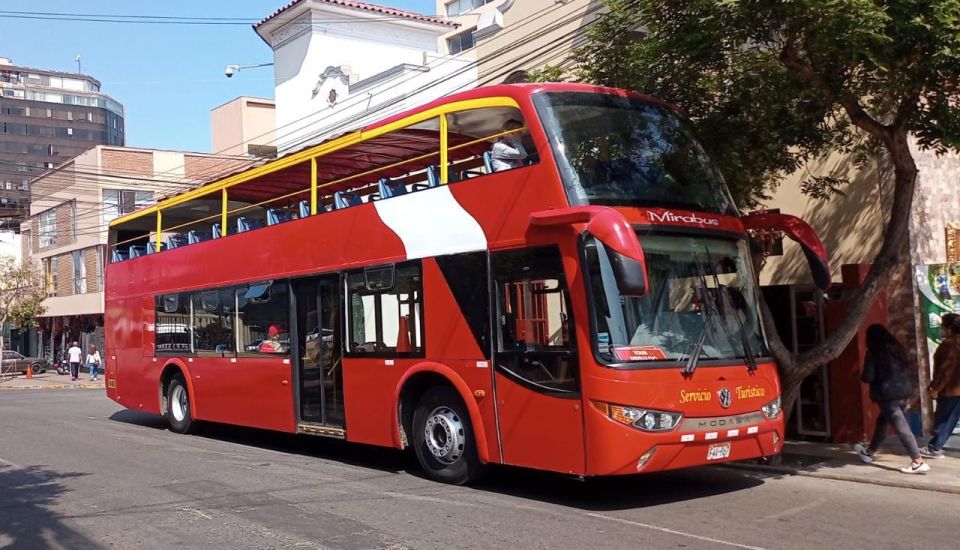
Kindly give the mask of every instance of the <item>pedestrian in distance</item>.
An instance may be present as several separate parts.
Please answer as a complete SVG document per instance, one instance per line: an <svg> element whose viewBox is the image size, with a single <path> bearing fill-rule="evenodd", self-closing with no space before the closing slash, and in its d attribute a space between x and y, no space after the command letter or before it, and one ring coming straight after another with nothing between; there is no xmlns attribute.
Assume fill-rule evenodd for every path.
<svg viewBox="0 0 960 550"><path fill-rule="evenodd" d="M883 325L873 323L866 331L867 352L862 373L861 380L870 385L870 397L879 406L880 414L877 418L872 439L868 447L858 443L854 446L859 458L866 463L873 463L874 455L886 436L888 425L892 425L901 443L911 458L911 463L899 470L907 474L923 473L929 471L929 466L923 459L919 451L917 443L910 429L904 413L908 399L913 395L914 389L909 372L906 349Z"/></svg>
<svg viewBox="0 0 960 550"><path fill-rule="evenodd" d="M947 314L942 317L941 325L944 337L934 354L933 378L928 389L930 394L937 402L932 436L926 447L920 449L922 456L941 460L944 456L943 447L960 420L960 315Z"/></svg>
<svg viewBox="0 0 960 550"><path fill-rule="evenodd" d="M77 381L79 377L79 373L83 351L79 346L78 342L74 341L68 351L68 359L70 367L71 381Z"/></svg>
<svg viewBox="0 0 960 550"><path fill-rule="evenodd" d="M85 362L87 364L90 375L90 381L98 381L98 372L101 362L101 358L96 346L92 343L89 347Z"/></svg>

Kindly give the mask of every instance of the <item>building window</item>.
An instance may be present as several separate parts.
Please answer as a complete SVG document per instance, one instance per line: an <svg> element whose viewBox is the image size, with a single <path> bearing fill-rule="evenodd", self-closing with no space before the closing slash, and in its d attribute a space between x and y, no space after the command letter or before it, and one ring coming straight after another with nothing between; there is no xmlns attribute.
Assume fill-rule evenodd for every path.
<svg viewBox="0 0 960 550"><path fill-rule="evenodd" d="M446 4L446 9L447 17L453 17L463 14L492 2L494 0L455 0Z"/></svg>
<svg viewBox="0 0 960 550"><path fill-rule="evenodd" d="M474 47L473 32L477 29L473 28L458 34L448 39L448 47L450 54L456 54Z"/></svg>
<svg viewBox="0 0 960 550"><path fill-rule="evenodd" d="M82 294L86 292L86 267L84 259L84 255L82 250L77 250L72 252L74 289L74 294Z"/></svg>
<svg viewBox="0 0 960 550"><path fill-rule="evenodd" d="M103 189L103 222L105 226L111 221L121 216L128 214L152 204L153 202L153 191L147 191L123 190L113 189Z"/></svg>
<svg viewBox="0 0 960 550"><path fill-rule="evenodd" d="M56 213L54 208L41 213L39 216L39 244L41 248L43 247L52 246L56 241Z"/></svg>
<svg viewBox="0 0 960 550"><path fill-rule="evenodd" d="M97 291L102 293L103 289L104 269L105 264L104 259L104 246L100 246L96 247L96 271Z"/></svg>
<svg viewBox="0 0 960 550"><path fill-rule="evenodd" d="M73 134L73 129L71 128L67 128L66 131L68 136L72 136ZM70 117L72 121L72 116ZM70 114L72 115L72 113L68 113Z"/></svg>
<svg viewBox="0 0 960 550"><path fill-rule="evenodd" d="M44 258L42 261L44 276L46 295L49 297L53 297L57 295L57 257Z"/></svg>

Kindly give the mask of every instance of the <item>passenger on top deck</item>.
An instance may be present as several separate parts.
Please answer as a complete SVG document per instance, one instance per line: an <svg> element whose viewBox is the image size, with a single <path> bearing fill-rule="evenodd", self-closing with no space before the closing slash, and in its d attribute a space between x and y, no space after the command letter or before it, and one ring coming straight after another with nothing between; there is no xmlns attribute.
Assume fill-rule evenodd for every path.
<svg viewBox="0 0 960 550"><path fill-rule="evenodd" d="M498 138L491 150L491 163L494 172L504 171L523 166L528 155L524 147L521 142L524 124L516 119L509 119L502 125L501 132L512 132Z"/></svg>

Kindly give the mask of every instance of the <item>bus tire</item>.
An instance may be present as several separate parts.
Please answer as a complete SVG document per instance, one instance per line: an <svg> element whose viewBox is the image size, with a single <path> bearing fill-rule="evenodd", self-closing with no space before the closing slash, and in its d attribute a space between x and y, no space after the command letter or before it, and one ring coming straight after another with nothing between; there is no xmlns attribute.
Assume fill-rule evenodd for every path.
<svg viewBox="0 0 960 550"><path fill-rule="evenodd" d="M173 376L167 386L167 406L165 412L165 416L171 431L182 434L191 433L196 425L192 417L190 403L190 398L186 383L183 377L178 373Z"/></svg>
<svg viewBox="0 0 960 550"><path fill-rule="evenodd" d="M468 412L459 394L451 387L437 386L427 390L420 398L413 415L413 433L414 451L421 466L428 477L437 481L457 485L464 485L476 480L484 472L484 465L480 462L477 452L475 439Z"/></svg>

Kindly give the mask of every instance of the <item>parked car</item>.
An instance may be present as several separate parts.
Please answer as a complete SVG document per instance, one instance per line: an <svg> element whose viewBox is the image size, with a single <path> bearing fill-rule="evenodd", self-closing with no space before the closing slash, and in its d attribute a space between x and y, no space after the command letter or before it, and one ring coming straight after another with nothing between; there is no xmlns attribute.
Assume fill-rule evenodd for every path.
<svg viewBox="0 0 960 550"><path fill-rule="evenodd" d="M45 372L49 366L49 362L46 358L30 357L26 357L16 351L8 350L3 351L2 368L3 372L9 372L14 371L22 374L26 374L28 367L33 374L40 374Z"/></svg>

